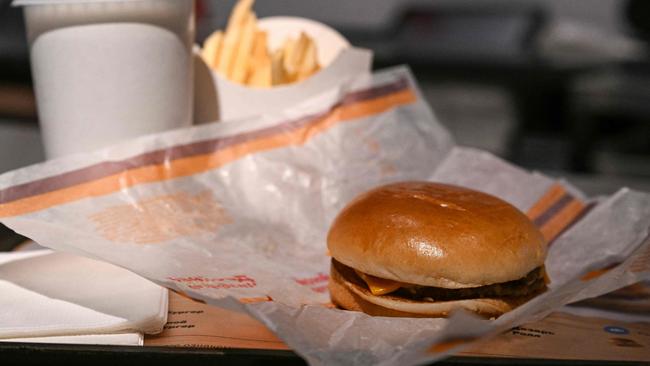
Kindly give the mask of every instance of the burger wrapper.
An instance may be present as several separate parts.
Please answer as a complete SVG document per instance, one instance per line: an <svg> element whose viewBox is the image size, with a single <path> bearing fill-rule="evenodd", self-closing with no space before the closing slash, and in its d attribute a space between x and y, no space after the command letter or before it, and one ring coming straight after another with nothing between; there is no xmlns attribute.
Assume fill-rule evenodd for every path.
<svg viewBox="0 0 650 366"><path fill-rule="evenodd" d="M650 194L623 189L609 197L588 199L568 183L523 170L483 151L455 146L448 132L438 123L406 68L394 68L350 81L282 112L226 123L204 125L145 137L93 153L68 157L0 175L0 215L2 223L45 246L110 262L128 269L173 290L209 304L245 311L265 324L311 364L386 365L414 364L440 359L473 343L525 322L539 319L565 304L602 294L650 277ZM480 319L465 312L454 312L449 319L384 318L332 308L327 288L330 261L325 240L328 227L341 208L356 195L380 184L401 180L428 180L459 184L499 196L526 212L550 242L546 268L551 281L548 291L495 320Z"/></svg>

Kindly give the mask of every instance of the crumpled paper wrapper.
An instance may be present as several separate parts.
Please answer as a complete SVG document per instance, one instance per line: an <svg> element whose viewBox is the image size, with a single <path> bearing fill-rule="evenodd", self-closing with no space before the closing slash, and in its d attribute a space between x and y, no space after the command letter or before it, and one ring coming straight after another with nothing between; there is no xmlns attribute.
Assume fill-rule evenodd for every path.
<svg viewBox="0 0 650 366"><path fill-rule="evenodd" d="M280 113L224 123L205 125L142 138L98 152L64 158L0 175L0 221L45 246L109 261L198 300L247 312L268 326L311 364L386 365L414 364L440 359L472 343L527 321L537 320L564 304L605 293L650 277L650 194L623 189L611 197L589 200L569 184L519 169L487 153L455 146L449 134L438 124L407 69L395 68L353 80ZM400 180L431 180L463 185L499 196L526 212L549 240L550 247L546 266L551 282L549 291L495 320L480 319L461 311L447 319L419 319L374 317L332 308L327 291L329 264L325 240L329 224L344 205L356 195L377 185Z"/></svg>

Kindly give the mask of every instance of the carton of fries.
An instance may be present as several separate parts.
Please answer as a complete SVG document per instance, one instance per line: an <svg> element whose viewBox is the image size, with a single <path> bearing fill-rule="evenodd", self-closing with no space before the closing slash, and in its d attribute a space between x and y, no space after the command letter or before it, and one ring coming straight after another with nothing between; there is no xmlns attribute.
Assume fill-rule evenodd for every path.
<svg viewBox="0 0 650 366"><path fill-rule="evenodd" d="M355 48L337 31L321 23L308 19L293 17L271 17L258 20L252 8L253 0L241 0L235 5L225 30L215 30L204 42L201 49L198 68L209 72L197 72L195 92L199 101L195 104L197 116L202 116L198 122L207 122L213 120L231 120L285 109L334 86L341 84L353 76L369 74L372 62L372 53L368 50ZM213 83L205 80L208 74Z"/></svg>

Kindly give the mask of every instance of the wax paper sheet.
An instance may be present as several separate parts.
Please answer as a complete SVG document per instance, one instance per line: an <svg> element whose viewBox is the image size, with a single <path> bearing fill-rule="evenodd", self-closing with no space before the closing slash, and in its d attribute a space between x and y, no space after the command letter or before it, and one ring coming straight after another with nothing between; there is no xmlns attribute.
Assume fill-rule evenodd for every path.
<svg viewBox="0 0 650 366"><path fill-rule="evenodd" d="M623 189L612 196L592 201L566 183L523 170L485 152L456 146L422 98L408 69L399 67L351 80L282 112L234 121L204 125L141 138L103 150L47 162L0 176L0 221L45 246L112 262L188 296L215 305L245 311L258 318L311 364L388 365L414 364L440 359L471 343L527 321L540 319L561 305L614 290L650 276L650 194ZM327 290L329 266L325 240L327 229L339 210L354 196L377 185L400 180L429 180L453 183L485 191L505 199L527 213L549 241L550 248L546 266L551 281L549 291L495 320L480 319L461 311L446 319L383 318L332 308Z"/></svg>

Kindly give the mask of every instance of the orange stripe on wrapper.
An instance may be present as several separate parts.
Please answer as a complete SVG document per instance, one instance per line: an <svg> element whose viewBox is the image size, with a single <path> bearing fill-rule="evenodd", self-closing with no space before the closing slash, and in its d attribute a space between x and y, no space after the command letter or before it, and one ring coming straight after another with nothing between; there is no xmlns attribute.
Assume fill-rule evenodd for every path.
<svg viewBox="0 0 650 366"><path fill-rule="evenodd" d="M470 343L476 340L476 338L452 338L454 339L444 340L433 345L429 348L428 353L433 353L435 354L444 353L459 346Z"/></svg>
<svg viewBox="0 0 650 366"><path fill-rule="evenodd" d="M241 303L247 304L265 302L269 302L274 300L269 296L265 296L263 297L256 297L238 298Z"/></svg>
<svg viewBox="0 0 650 366"><path fill-rule="evenodd" d="M587 213L590 209L594 207L594 204L588 205L569 194L563 186L556 183L528 210L527 215L539 229L542 234L550 247L554 240ZM544 269L544 281L548 285L551 281Z"/></svg>
<svg viewBox="0 0 650 366"><path fill-rule="evenodd" d="M527 214L534 224L538 227L549 244L563 232L579 219L587 210L585 203L568 193L564 187L559 184L555 184L528 210Z"/></svg>
<svg viewBox="0 0 650 366"><path fill-rule="evenodd" d="M614 263L604 268L588 272L581 277L582 282L583 281L589 281L597 278L603 275L618 266L621 263Z"/></svg>
<svg viewBox="0 0 650 366"><path fill-rule="evenodd" d="M531 220L534 220L540 216L546 211L566 193L565 188L559 184L555 184L528 210L527 215Z"/></svg>
<svg viewBox="0 0 650 366"><path fill-rule="evenodd" d="M216 141L209 141L215 150L206 153L169 160L165 154L172 155L174 148L161 152L164 156L158 156L159 163L147 165L139 160L134 162L121 162L129 168L120 169L119 163L111 163L115 173L84 182L70 184L57 182L55 177L46 178L47 183L32 182L34 187L20 187L25 185L10 187L1 192L0 217L5 217L21 215L76 201L85 198L106 195L135 185L157 182L196 174L220 167L250 154L287 146L303 144L316 135L342 122L377 114L398 106L412 103L417 100L417 96L402 80L398 86L388 85L394 88L389 89L379 96L363 99L361 95L357 98L341 104L324 113L306 120L301 120L299 126L292 128L291 122L281 125L269 133L253 132L234 143L226 144L233 139L224 142ZM46 190L49 183L50 186L65 185L55 190L32 194L31 191ZM198 142L184 146L179 146L178 149L192 150L203 142ZM73 180L74 171L63 175L66 179ZM101 169L95 169L94 175L101 174ZM11 201L12 194L19 198ZM223 145L229 145L224 148L219 148ZM18 192L19 189L27 193Z"/></svg>
<svg viewBox="0 0 650 366"><path fill-rule="evenodd" d="M540 230L548 242L550 243L561 233L579 217L585 208L585 204L575 198L561 211L557 214L544 225L542 226Z"/></svg>
<svg viewBox="0 0 650 366"><path fill-rule="evenodd" d="M238 300L242 303L247 304L274 301L270 296L264 296L262 297L253 297L239 298ZM199 303L206 304L204 300L194 298L182 291L175 289L167 288L182 297Z"/></svg>

